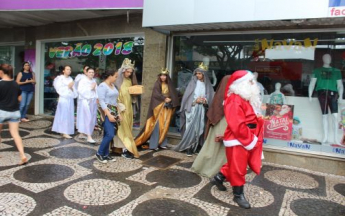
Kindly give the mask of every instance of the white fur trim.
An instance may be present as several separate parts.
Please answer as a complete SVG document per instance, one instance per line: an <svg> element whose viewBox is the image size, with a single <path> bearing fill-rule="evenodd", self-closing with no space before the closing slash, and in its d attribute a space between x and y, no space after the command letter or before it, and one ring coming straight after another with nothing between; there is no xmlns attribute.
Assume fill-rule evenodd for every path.
<svg viewBox="0 0 345 216"><path fill-rule="evenodd" d="M255 146L258 140L258 137L254 135L254 139L253 140L248 146L244 146L244 148L248 150L252 150Z"/></svg>
<svg viewBox="0 0 345 216"><path fill-rule="evenodd" d="M241 145L243 145L236 139L232 140L223 140L224 146L227 147L231 147ZM252 142L247 146L242 146L247 150L252 150L255 146L258 140L258 139L254 134L254 138Z"/></svg>
<svg viewBox="0 0 345 216"><path fill-rule="evenodd" d="M239 83L243 81L249 80L254 78L254 75L252 73L248 72L246 72L248 73L244 76L234 81L233 84L235 84Z"/></svg>
<svg viewBox="0 0 345 216"><path fill-rule="evenodd" d="M226 147L230 147L239 145L243 145L236 139L232 140L223 140L224 146Z"/></svg>

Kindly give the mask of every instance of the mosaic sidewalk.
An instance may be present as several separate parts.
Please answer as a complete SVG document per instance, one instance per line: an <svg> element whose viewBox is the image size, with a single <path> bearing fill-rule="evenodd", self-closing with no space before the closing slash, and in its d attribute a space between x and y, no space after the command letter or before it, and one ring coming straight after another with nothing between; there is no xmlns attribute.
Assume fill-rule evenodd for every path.
<svg viewBox="0 0 345 216"><path fill-rule="evenodd" d="M21 124L20 134L22 135L26 153L31 162L25 166L17 166L18 154L6 127L2 134L2 141L0 145L0 215L107 215L119 216L124 215L142 216L149 215L183 216L204 215L216 216L231 215L345 215L345 177L313 172L307 170L267 163L264 163L261 175L257 176L251 172L247 173L246 180L245 193L253 208L249 210L244 210L238 207L232 200L232 194L230 185L226 183L227 191L219 191L209 183L209 179L193 173L190 168L195 157L188 157L184 154L168 150L156 151L140 151L140 159L129 160L116 156L117 161L106 164L100 164L94 157L97 147L76 138L68 140L62 138L57 134L51 132L51 119L36 116L31 122ZM99 142L101 138L98 134L95 139Z"/></svg>

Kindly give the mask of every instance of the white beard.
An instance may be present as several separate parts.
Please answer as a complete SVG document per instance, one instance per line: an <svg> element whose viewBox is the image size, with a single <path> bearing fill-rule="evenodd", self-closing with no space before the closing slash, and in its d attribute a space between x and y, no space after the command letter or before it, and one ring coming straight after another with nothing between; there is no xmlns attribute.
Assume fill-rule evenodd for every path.
<svg viewBox="0 0 345 216"><path fill-rule="evenodd" d="M250 103L256 113L261 113L260 111L262 100L261 102L260 95L260 91L256 81L254 81L254 84L252 84L248 81L243 81L245 82L239 82L241 83L231 85L229 89L228 94L229 95L232 93L239 95L242 98Z"/></svg>

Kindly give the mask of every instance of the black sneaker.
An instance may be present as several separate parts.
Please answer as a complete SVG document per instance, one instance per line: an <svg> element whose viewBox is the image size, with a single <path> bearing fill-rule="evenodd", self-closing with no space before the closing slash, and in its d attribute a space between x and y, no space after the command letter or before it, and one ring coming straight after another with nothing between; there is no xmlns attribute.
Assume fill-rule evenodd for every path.
<svg viewBox="0 0 345 216"><path fill-rule="evenodd" d="M102 156L96 153L96 158L97 158L99 162L103 163L107 163L107 160Z"/></svg>
<svg viewBox="0 0 345 216"><path fill-rule="evenodd" d="M127 150L126 150L120 155L123 157L127 159L133 159L133 157L131 153Z"/></svg>
<svg viewBox="0 0 345 216"><path fill-rule="evenodd" d="M192 148L189 148L186 153L187 153L188 158L189 157L193 156L193 152Z"/></svg>
<svg viewBox="0 0 345 216"><path fill-rule="evenodd" d="M105 156L104 159L107 161L115 162L116 160L116 159L108 155L109 156Z"/></svg>

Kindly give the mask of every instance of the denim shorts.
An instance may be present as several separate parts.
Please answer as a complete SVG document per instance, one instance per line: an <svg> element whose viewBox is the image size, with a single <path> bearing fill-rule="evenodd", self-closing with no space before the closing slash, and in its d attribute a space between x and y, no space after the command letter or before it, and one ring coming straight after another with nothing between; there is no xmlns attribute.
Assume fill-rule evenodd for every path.
<svg viewBox="0 0 345 216"><path fill-rule="evenodd" d="M5 122L20 122L20 117L21 117L19 109L18 111L10 112L2 110L0 110L0 124L4 123Z"/></svg>

